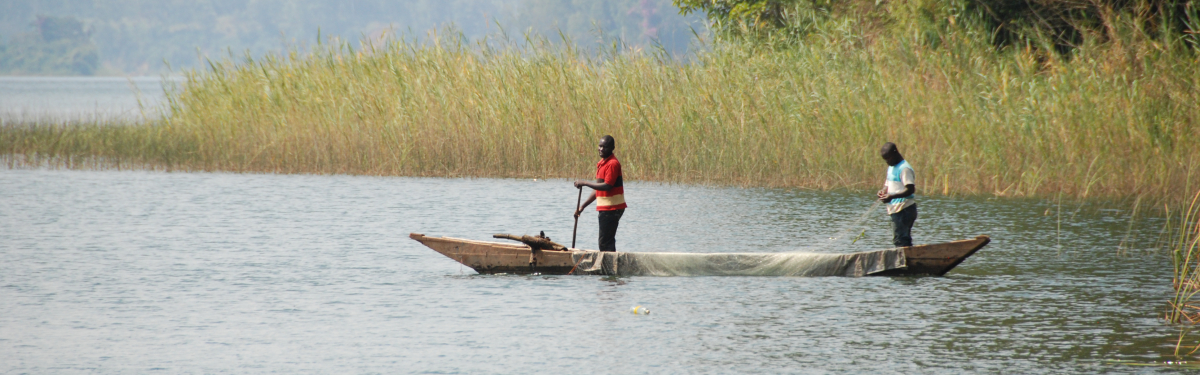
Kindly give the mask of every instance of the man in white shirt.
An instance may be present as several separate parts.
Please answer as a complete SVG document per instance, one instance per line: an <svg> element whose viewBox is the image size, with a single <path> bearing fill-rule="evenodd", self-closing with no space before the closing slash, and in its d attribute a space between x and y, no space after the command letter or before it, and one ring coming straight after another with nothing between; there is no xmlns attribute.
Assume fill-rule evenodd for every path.
<svg viewBox="0 0 1200 375"><path fill-rule="evenodd" d="M896 247L903 247L912 246L911 230L918 216L915 198L915 174L911 166L904 159L893 142L888 142L881 148L881 155L888 165L887 176L883 189L876 194L879 200L887 204L887 211L891 218L894 232L893 242Z"/></svg>

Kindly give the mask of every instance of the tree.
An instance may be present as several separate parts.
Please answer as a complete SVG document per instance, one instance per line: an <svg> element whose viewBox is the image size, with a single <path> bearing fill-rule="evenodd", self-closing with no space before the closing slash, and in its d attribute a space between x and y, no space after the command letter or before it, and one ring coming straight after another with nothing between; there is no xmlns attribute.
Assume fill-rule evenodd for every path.
<svg viewBox="0 0 1200 375"><path fill-rule="evenodd" d="M90 41L90 34L81 22L73 17L59 17L39 16L33 24L34 32L17 35L6 45L0 46L0 73L7 74L58 75L93 75L99 64L99 58L96 46Z"/></svg>
<svg viewBox="0 0 1200 375"><path fill-rule="evenodd" d="M811 3L811 5L821 5L830 1L812 0L673 0L673 4L680 8L680 12L685 15L695 12L703 12L719 31L755 30L759 31L763 30L785 28L788 24L787 10L795 7L801 3Z"/></svg>

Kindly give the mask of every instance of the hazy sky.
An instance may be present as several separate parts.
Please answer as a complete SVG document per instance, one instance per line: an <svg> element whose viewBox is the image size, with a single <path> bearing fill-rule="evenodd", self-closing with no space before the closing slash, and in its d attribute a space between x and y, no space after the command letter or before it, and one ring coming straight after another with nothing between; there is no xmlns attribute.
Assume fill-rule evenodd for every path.
<svg viewBox="0 0 1200 375"><path fill-rule="evenodd" d="M529 31L558 39L559 30L585 47L618 39L632 45L648 46L658 44L675 53L686 51L693 38L692 29L704 30L704 21L698 16L682 17L669 0L366 0L350 1L328 0L158 0L0 0L0 40L6 41L34 32L37 16L74 17L83 22L98 50L101 64L100 74L150 74L164 71L166 62L177 68L193 66L204 57L225 57L231 51L240 56L246 51L258 54L316 42L318 27L323 35L337 35L349 40L390 30L419 37L432 29L450 26L472 39L499 34L502 27L512 39L522 40Z"/></svg>

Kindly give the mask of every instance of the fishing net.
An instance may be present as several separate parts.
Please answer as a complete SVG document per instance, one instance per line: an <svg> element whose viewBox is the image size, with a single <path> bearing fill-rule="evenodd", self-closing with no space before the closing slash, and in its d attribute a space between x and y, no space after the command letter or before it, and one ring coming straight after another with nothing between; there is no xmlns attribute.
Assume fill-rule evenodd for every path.
<svg viewBox="0 0 1200 375"><path fill-rule="evenodd" d="M575 274L630 276L863 276L898 268L906 267L906 261L902 248L846 254L804 253L791 252L787 253L642 253L578 251L571 256L576 264Z"/></svg>
<svg viewBox="0 0 1200 375"><path fill-rule="evenodd" d="M573 261L577 264L574 273L625 276L848 276L857 277L907 266L903 250L895 249L844 254L800 252L770 253L637 253L580 251L573 254ZM816 244L818 248L833 247L834 243L857 231L882 202L875 201L873 205L836 235Z"/></svg>

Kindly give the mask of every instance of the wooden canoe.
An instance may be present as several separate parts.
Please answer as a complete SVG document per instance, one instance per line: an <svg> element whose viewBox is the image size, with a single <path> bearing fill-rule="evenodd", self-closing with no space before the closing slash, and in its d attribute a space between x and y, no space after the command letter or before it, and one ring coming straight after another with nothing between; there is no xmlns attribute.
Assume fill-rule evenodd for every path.
<svg viewBox="0 0 1200 375"><path fill-rule="evenodd" d="M577 266L573 259L573 254L592 250L569 249L565 251L539 250L535 251L525 244L482 241L445 237L432 237L412 232L410 238L419 242L445 256L471 268L481 274L499 274L497 273L563 275L571 273ZM902 248L905 258L905 266L871 274L873 276L908 276L925 275L942 276L990 242L990 238L984 234L972 239L915 246Z"/></svg>

